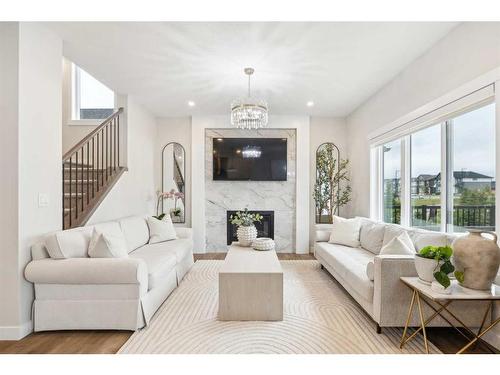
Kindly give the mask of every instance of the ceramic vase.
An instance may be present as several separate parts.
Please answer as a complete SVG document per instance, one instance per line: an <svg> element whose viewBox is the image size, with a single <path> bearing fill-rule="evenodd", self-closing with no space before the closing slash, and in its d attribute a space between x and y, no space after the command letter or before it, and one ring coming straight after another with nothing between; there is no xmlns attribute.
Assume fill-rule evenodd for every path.
<svg viewBox="0 0 500 375"><path fill-rule="evenodd" d="M240 246L248 247L252 245L253 241L257 238L257 230L254 224L250 226L239 226L237 230L237 235L238 241Z"/></svg>
<svg viewBox="0 0 500 375"><path fill-rule="evenodd" d="M492 284L495 279L499 269L500 263L500 249L497 244L497 237L495 233L480 230L476 231L471 231L467 235L458 238L452 243L453 253L453 260L456 271L464 272L464 279L460 284L467 288L479 290L486 290L490 289ZM493 240L482 236L483 232L492 235Z"/></svg>
<svg viewBox="0 0 500 375"><path fill-rule="evenodd" d="M435 259L430 259L419 256L415 256L415 265L419 280L425 284L430 285L434 280L434 272L436 272L443 263L442 261L437 262Z"/></svg>

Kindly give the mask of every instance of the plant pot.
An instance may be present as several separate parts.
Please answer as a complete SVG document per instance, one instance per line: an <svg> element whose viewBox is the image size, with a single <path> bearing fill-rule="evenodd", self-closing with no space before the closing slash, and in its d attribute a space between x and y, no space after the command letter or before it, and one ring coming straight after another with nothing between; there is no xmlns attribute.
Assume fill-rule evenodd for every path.
<svg viewBox="0 0 500 375"><path fill-rule="evenodd" d="M253 241L257 238L257 230L254 224L250 226L239 226L237 230L237 235L238 241L240 246L248 247L252 245Z"/></svg>
<svg viewBox="0 0 500 375"><path fill-rule="evenodd" d="M420 256L416 255L415 258L415 265L418 276L420 280L425 284L429 285L435 280L433 275L439 268L443 263L441 260L438 265L435 259L424 258Z"/></svg>
<svg viewBox="0 0 500 375"><path fill-rule="evenodd" d="M479 290L489 290L498 273L500 262L500 250L497 244L497 236L492 232L480 231L471 231L467 235L456 239L452 244L453 252L453 258L456 270L464 273L464 279L461 285L467 288ZM487 233L492 235L494 239L489 239L482 236L481 233Z"/></svg>

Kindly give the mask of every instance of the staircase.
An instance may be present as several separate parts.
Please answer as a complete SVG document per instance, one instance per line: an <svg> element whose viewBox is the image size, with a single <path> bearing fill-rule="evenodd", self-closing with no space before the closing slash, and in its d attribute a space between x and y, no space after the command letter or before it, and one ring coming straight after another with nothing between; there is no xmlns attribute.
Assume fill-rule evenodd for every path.
<svg viewBox="0 0 500 375"><path fill-rule="evenodd" d="M63 175L63 210L62 214L63 230L84 225L88 220L126 169L121 163L120 156L120 115L124 108L120 108L105 120L94 130L64 155L62 161Z"/></svg>

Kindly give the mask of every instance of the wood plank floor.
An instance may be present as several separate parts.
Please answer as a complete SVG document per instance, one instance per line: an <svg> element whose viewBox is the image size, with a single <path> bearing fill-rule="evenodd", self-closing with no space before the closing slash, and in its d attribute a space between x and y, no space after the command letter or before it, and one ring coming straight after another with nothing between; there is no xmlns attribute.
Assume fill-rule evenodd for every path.
<svg viewBox="0 0 500 375"><path fill-rule="evenodd" d="M133 333L129 331L55 331L53 332L43 332L31 334L19 341L0 341L0 354L115 354ZM454 353L466 343L463 337L451 328L428 328L428 335L431 341L444 353ZM293 260L314 259L313 255L283 254L278 254L280 260ZM223 260L225 257L225 253L211 253L195 255L195 260L208 259L216 259ZM476 353L500 353L495 349L483 344L479 344L469 352Z"/></svg>

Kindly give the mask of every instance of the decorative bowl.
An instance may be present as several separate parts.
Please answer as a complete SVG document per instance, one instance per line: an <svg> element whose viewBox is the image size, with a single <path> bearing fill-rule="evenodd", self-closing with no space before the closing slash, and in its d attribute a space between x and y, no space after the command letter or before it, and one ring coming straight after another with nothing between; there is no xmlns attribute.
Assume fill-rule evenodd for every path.
<svg viewBox="0 0 500 375"><path fill-rule="evenodd" d="M253 241L252 245L253 249L260 251L264 251L273 250L275 247L275 243L273 239L264 237L260 237L262 238L257 238Z"/></svg>

